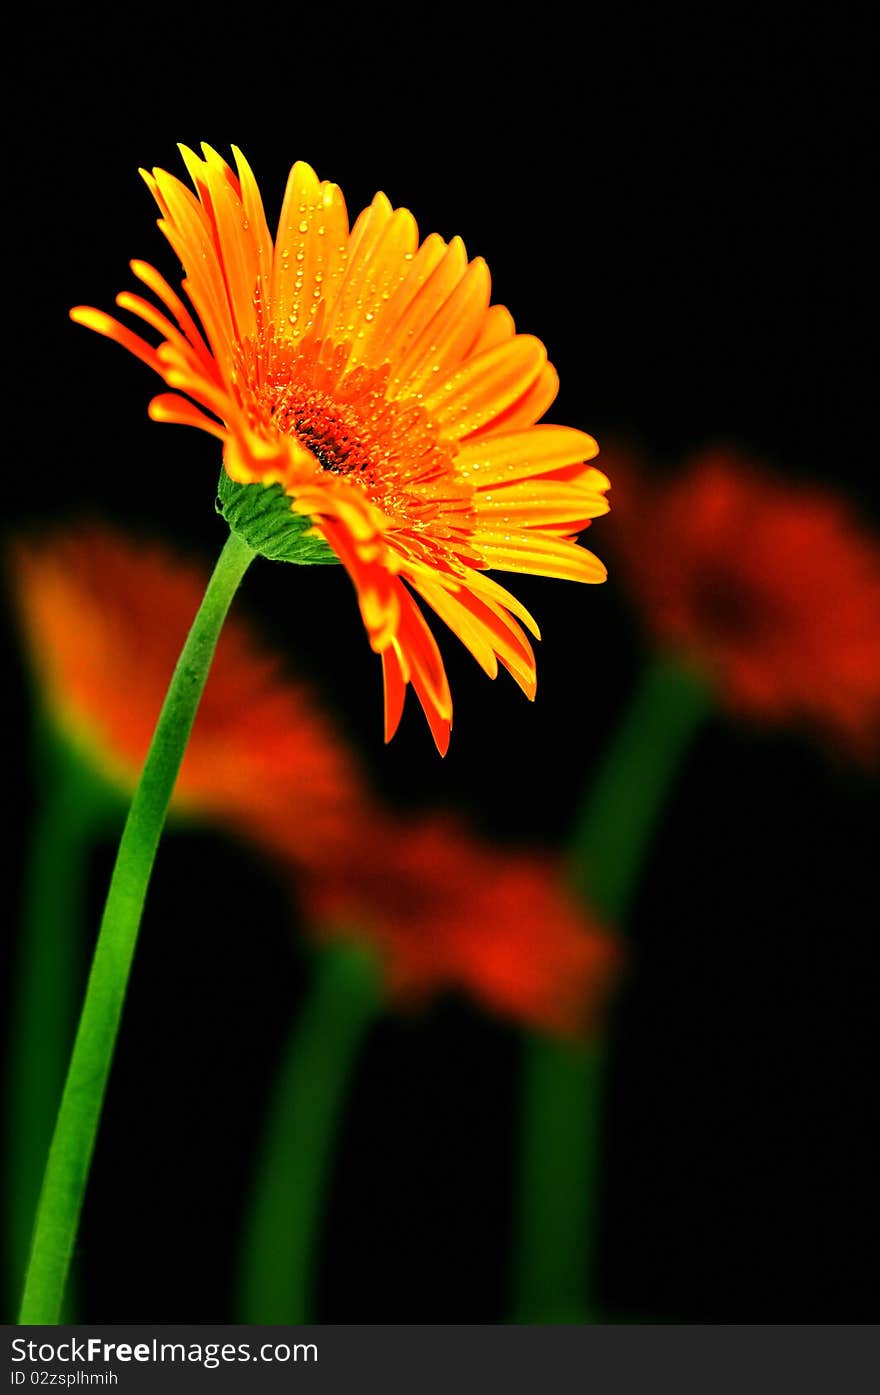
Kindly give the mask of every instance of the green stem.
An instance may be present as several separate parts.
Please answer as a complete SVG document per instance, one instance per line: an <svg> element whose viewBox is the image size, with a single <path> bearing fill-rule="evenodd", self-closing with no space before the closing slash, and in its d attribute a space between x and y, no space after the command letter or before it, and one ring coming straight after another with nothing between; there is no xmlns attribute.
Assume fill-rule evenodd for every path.
<svg viewBox="0 0 880 1395"><path fill-rule="evenodd" d="M349 943L320 951L311 990L288 1042L274 1092L268 1124L259 1156L245 1224L236 1321L246 1324L303 1324L312 1320L315 1255L332 1152L358 1048L380 1005L377 966L368 951Z"/></svg>
<svg viewBox="0 0 880 1395"><path fill-rule="evenodd" d="M603 918L621 930L626 920L642 863L659 816L675 782L683 758L711 708L712 696L709 684L674 659L657 659L644 670L624 719L610 743L575 822L569 845L570 873L574 887Z"/></svg>
<svg viewBox="0 0 880 1395"><path fill-rule="evenodd" d="M235 534L229 534L173 674L143 770L126 821L108 893L78 1029L42 1185L19 1319L21 1324L56 1324L59 1320L65 1285L84 1195L148 883L174 785L228 606L254 554Z"/></svg>
<svg viewBox="0 0 880 1395"><path fill-rule="evenodd" d="M606 1055L603 1041L575 1045L535 1035L525 1042L521 1144L520 1203L515 1301L516 1320L523 1323L595 1321L597 1206ZM709 686L672 660L659 660L646 669L622 723L605 754L574 826L569 852L570 878L588 908L622 932L649 842L684 755L709 710L711 701Z"/></svg>

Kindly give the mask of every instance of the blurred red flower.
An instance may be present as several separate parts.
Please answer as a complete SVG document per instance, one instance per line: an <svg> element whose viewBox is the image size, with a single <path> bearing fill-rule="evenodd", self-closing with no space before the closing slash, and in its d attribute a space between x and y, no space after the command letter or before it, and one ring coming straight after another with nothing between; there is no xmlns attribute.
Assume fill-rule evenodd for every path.
<svg viewBox="0 0 880 1395"><path fill-rule="evenodd" d="M734 448L719 448L697 455L674 478L663 478L623 450L611 448L616 504L609 535L618 560L617 575L632 591L654 642L663 649L677 651L713 677L719 697L730 711L755 720L810 726L845 744L861 758L876 758L880 745L880 549L845 502L827 490L777 479Z"/></svg>
<svg viewBox="0 0 880 1395"><path fill-rule="evenodd" d="M305 893L304 910L321 937L360 938L380 951L392 1000L416 1002L441 989L463 989L484 1007L538 1028L574 1038L594 1033L621 966L620 941L593 922L566 889L560 859L482 843L450 817L435 817L413 823L390 821L375 823L331 876L309 880Z"/></svg>
<svg viewBox="0 0 880 1395"><path fill-rule="evenodd" d="M133 793L181 646L203 596L208 574L156 546L138 545L107 528L93 526L13 545L11 552L13 590L32 670L53 724L98 773L128 798ZM171 805L179 815L206 818L268 848L282 847L287 855L310 864L334 859L359 823L366 800L355 761L304 686L291 680L241 621L232 616L222 632Z"/></svg>

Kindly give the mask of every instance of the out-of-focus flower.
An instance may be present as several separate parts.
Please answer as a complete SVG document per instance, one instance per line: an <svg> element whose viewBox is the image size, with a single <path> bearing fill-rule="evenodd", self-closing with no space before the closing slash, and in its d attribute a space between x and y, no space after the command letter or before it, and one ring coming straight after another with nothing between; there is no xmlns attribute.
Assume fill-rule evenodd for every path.
<svg viewBox="0 0 880 1395"><path fill-rule="evenodd" d="M108 529L93 525L65 534L18 542L11 550L13 588L30 663L53 724L104 779L129 798L138 779L176 660L205 590L207 575L155 546L137 545ZM364 794L355 761L304 687L284 676L279 661L260 646L243 623L232 617L223 630L174 793L172 809L181 815L210 819L270 849L281 846L286 854L311 865L334 859L363 819Z"/></svg>
<svg viewBox="0 0 880 1395"><path fill-rule="evenodd" d="M320 937L360 938L379 952L392 1001L418 1001L445 988L465 991L482 1006L534 1027L572 1037L591 1035L621 970L621 942L592 921L565 887L562 863L553 857L487 845L447 816L413 822L376 821L331 876L308 880L303 893L305 914Z"/></svg>
<svg viewBox="0 0 880 1395"><path fill-rule="evenodd" d="M625 451L613 452L618 504L609 537L620 561L619 575L635 597L656 645L679 652L713 677L719 697L732 712L761 721L809 725L838 740L863 757L876 756L880 747L880 549L841 498L826 490L779 480L737 450L720 448L700 454L670 480L649 472Z"/></svg>
<svg viewBox="0 0 880 1395"><path fill-rule="evenodd" d="M181 147L197 195L164 170L143 174L161 210L160 227L185 268L184 288L202 327L155 268L136 260L131 269L163 305L126 292L116 301L161 336L157 348L100 310L78 306L72 317L133 351L175 390L152 400L153 419L197 426L221 439L226 475L239 485L280 486L289 511L343 563L353 581L371 645L384 661L386 741L398 726L408 682L414 685L441 753L448 747L453 707L442 659L413 591L454 631L491 678L502 664L530 698L536 685L534 654L518 619L537 637L536 622L514 597L486 574L490 568L591 582L604 580L605 568L574 536L607 510L605 476L585 463L598 453L594 439L575 429L537 423L556 397L558 379L538 338L516 332L508 310L490 303L490 273L481 257L469 262L461 238L420 240L414 216L379 193L350 229L342 192L299 162L292 167L273 244L254 175L235 149L236 174L212 148L203 145L204 159ZM236 495L223 508L231 526L253 543L256 537Z"/></svg>

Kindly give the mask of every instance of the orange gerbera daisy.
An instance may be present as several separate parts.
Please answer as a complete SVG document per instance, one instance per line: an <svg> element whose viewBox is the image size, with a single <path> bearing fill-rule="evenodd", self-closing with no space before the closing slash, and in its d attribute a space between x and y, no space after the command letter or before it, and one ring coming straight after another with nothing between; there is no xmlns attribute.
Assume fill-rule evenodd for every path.
<svg viewBox="0 0 880 1395"><path fill-rule="evenodd" d="M843 741L862 755L877 754L880 737L880 550L841 499L820 488L794 485L772 477L738 450L717 448L698 455L671 481L650 474L622 452L614 457L619 496L611 539L618 551L622 569L658 645L681 651L714 677L720 697L733 711L759 720L810 724Z"/></svg>
<svg viewBox="0 0 880 1395"><path fill-rule="evenodd" d="M437 816L413 823L375 820L329 877L309 878L303 894L306 915L322 937L351 938L354 931L380 952L392 998L411 1002L448 987L465 990L484 1006L537 1028L573 1037L593 1033L622 965L619 941L590 920L565 887L561 861L548 856L496 848L480 842L456 821Z"/></svg>
<svg viewBox="0 0 880 1395"><path fill-rule="evenodd" d="M537 625L521 604L486 573L498 569L593 582L605 579L604 566L573 539L606 509L607 478L585 463L598 453L594 439L576 429L537 423L555 398L558 380L540 340L516 332L508 310L490 303L490 273L481 257L469 262L461 239L420 238L414 216L379 193L350 229L343 195L302 162L292 166L274 244L251 168L234 147L237 174L207 145L203 159L181 146L197 195L162 169L143 175L161 210L159 226L184 265L183 286L202 327L159 273L139 260L131 268L165 307L125 292L116 301L163 337L156 348L98 309L77 307L71 317L129 348L174 388L149 404L153 419L197 426L221 439L226 476L239 485L280 486L294 514L345 566L355 586L370 644L384 662L386 741L397 728L408 682L416 689L440 752L447 750L453 706L441 655L412 593L416 592L460 638L491 678L502 663L530 698L536 683L534 653L518 619L537 637ZM221 492L230 526L248 536L237 505Z"/></svg>
<svg viewBox="0 0 880 1395"><path fill-rule="evenodd" d="M129 798L135 788L177 657L205 589L206 574L156 547L137 546L109 529L92 526L48 539L18 543L11 552L13 585L27 649L42 697L57 729L104 779ZM278 661L265 651L241 622L231 619L224 627L175 790L172 807L181 815L209 819L310 865L337 857L363 819L364 792L353 759L303 687L282 675Z"/></svg>

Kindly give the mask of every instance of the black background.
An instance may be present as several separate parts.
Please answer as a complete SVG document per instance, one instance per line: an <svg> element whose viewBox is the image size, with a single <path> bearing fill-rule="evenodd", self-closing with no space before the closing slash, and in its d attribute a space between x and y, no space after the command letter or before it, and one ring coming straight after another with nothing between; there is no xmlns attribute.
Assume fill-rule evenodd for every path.
<svg viewBox="0 0 880 1395"><path fill-rule="evenodd" d="M25 15L6 98L8 389L3 507L8 528L97 515L211 559L224 533L212 510L218 456L209 437L148 422L149 371L66 319L75 302L110 309L134 255L176 272L136 167L159 165L183 175L174 142L240 144L255 170L273 223L290 162L302 157L342 186L353 214L380 188L416 213L422 232L460 233L491 265L495 296L548 345L563 385L550 417L607 438L635 433L661 465L714 440L733 441L792 476L828 481L878 520L868 255L869 6L785 10L750 6L451 8L142 9L95 4L86 12L32 4ZM650 859L634 917L635 966L615 1017L604 1188L600 1295L609 1314L659 1321L865 1322L877 1317L872 1278L877 1196L868 1132L875 1088L873 783L794 736L739 731L718 720L698 740ZM97 1321L230 1321L236 1224L273 1066L306 978L290 906L254 855L207 835L167 838L156 873L82 1228L83 1316ZM325 1321L493 1322L505 1318L519 1033L451 1001L416 1019L385 1019L363 1058L332 1187L317 1317ZM441 762L412 699L392 747L381 747L381 682L342 569L293 570L260 563L248 577L240 605L316 679L384 794L405 807L457 806L488 836L561 843L586 778L639 670L639 642L622 590L525 579L514 588L543 624L535 708L504 678L490 685L453 638L443 644L457 711L450 755ZM30 799L25 758L28 702L8 625L3 718L8 903L14 915ZM96 912L113 856L107 845L92 868ZM590 541L603 555L601 521Z"/></svg>

